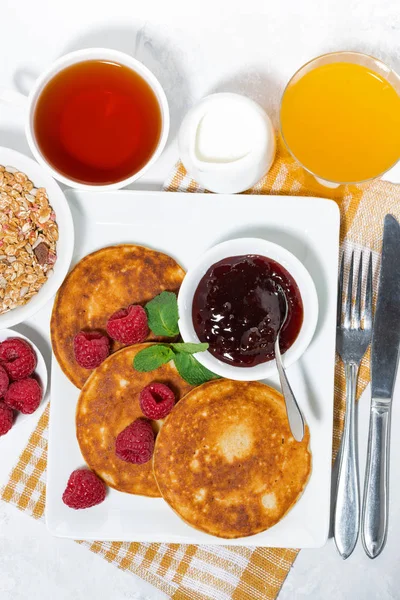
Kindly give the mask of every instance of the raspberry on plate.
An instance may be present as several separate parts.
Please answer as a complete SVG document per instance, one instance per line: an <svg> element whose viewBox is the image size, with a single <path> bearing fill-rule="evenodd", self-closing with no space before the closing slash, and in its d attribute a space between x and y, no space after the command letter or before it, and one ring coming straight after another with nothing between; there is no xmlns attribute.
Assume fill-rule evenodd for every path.
<svg viewBox="0 0 400 600"><path fill-rule="evenodd" d="M126 462L137 464L143 464L149 461L152 457L154 449L154 433L150 422L142 417L133 422L117 435L115 449L117 457Z"/></svg>
<svg viewBox="0 0 400 600"><path fill-rule="evenodd" d="M8 406L4 402L0 402L0 436L4 435L12 428L14 420L14 411Z"/></svg>
<svg viewBox="0 0 400 600"><path fill-rule="evenodd" d="M7 390L9 385L9 377L4 367L0 365L0 397L3 397Z"/></svg>
<svg viewBox="0 0 400 600"><path fill-rule="evenodd" d="M100 365L110 354L110 342L107 336L97 331L88 332L82 331L74 337L74 355L77 362L80 366L86 369L94 369Z"/></svg>
<svg viewBox="0 0 400 600"><path fill-rule="evenodd" d="M0 344L0 362L12 380L16 381L30 376L35 370L37 363L37 357L31 345L26 341L20 338L8 338Z"/></svg>
<svg viewBox="0 0 400 600"><path fill-rule="evenodd" d="M93 471L84 468L73 471L68 480L67 485L62 497L63 502L69 507L75 509L83 509L92 507L104 501L106 494L106 485Z"/></svg>
<svg viewBox="0 0 400 600"><path fill-rule="evenodd" d="M170 413L175 403L175 396L173 391L165 384L153 382L144 388L140 393L139 400L141 409L146 418L155 420L162 419Z"/></svg>
<svg viewBox="0 0 400 600"><path fill-rule="evenodd" d="M107 332L113 339L125 344L133 344L142 342L147 338L149 331L146 311L144 309L141 305L131 305L126 309L121 309L115 312L109 319L107 325Z"/></svg>
<svg viewBox="0 0 400 600"><path fill-rule="evenodd" d="M24 379L11 383L4 397L5 403L10 407L19 411L24 414L30 414L36 411L40 404L42 397L42 391L40 386L36 379L30 378Z"/></svg>

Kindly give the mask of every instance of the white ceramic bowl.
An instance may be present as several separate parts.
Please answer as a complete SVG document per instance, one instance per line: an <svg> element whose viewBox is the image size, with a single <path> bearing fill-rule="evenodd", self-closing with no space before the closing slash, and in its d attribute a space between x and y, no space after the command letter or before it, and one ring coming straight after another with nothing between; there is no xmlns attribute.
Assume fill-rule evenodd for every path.
<svg viewBox="0 0 400 600"><path fill-rule="evenodd" d="M184 342L200 342L193 326L192 313L193 297L200 280L211 266L224 258L249 254L265 256L279 263L292 275L298 286L303 302L303 323L298 336L293 344L283 356L284 367L288 367L300 358L310 343L314 334L318 317L318 302L316 290L312 279L308 272L300 261L290 252L281 246L265 240L256 238L240 238L221 243L207 251L188 271L181 286L178 297L179 318L179 328ZM220 376L236 380L248 381L265 379L276 372L275 361L270 361L251 367L237 367L223 362L214 357L209 351L195 354L197 359L201 364Z"/></svg>
<svg viewBox="0 0 400 600"><path fill-rule="evenodd" d="M237 193L247 190L264 177L269 170L274 160L276 148L275 132L270 118L261 106L249 98L236 93L217 93L205 97L187 113L182 122L178 137L179 153L183 164L191 177L207 190L217 193ZM235 138L241 137L240 129L246 128L247 134L252 131L251 149L246 151L241 155L237 147L238 155L225 160L217 159L213 160L207 159L198 155L198 145L201 138L201 128L207 118L207 114L216 115L223 113L226 117L225 128L229 122L231 128L235 133ZM229 140L231 133L224 132L224 126L218 134ZM213 130L215 135L215 122L207 126L208 131ZM217 148L221 142L217 139L213 141ZM246 127L245 118L249 119ZM229 148L233 144L228 142Z"/></svg>
<svg viewBox="0 0 400 600"><path fill-rule="evenodd" d="M48 381L48 373L45 361L42 354L38 348L30 339L23 335L18 332L11 329L4 329L0 331L0 343L10 338L20 338L24 340L30 344L36 354L37 360L37 365L34 374L40 385L42 390L42 403L45 397L47 389ZM21 419L30 416L28 415L23 415L22 413L17 416L20 421Z"/></svg>
<svg viewBox="0 0 400 600"><path fill-rule="evenodd" d="M53 274L41 288L38 293L34 296L24 305L13 309L0 315L0 329L9 327L26 320L37 312L54 296L68 272L74 247L74 231L73 222L69 206L64 194L54 179L38 164L33 160L18 152L0 146L0 165L14 167L26 174L36 187L46 187L50 203L56 214L56 218L59 229L59 239L57 243L57 259L53 270Z"/></svg>

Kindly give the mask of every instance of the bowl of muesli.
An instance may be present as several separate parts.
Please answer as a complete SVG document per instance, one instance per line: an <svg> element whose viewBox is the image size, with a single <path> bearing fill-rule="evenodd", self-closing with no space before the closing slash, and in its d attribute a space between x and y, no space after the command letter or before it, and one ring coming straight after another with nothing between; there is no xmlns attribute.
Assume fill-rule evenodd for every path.
<svg viewBox="0 0 400 600"><path fill-rule="evenodd" d="M74 247L74 233L73 222L69 206L64 194L54 179L35 161L16 151L0 146L0 329L7 328L27 319L37 312L54 296L68 272Z"/></svg>

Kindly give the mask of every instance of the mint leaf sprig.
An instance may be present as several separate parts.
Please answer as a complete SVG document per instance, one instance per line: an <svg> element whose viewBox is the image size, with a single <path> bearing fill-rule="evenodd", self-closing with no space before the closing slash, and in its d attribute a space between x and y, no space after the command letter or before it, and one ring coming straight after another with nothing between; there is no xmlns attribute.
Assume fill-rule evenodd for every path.
<svg viewBox="0 0 400 600"><path fill-rule="evenodd" d="M218 377L198 362L193 355L198 352L205 351L208 347L208 343L201 343L197 344L191 343L175 343L173 344L153 344L137 353L134 358L133 365L134 369L141 372L150 372L169 362L173 360L180 376L191 385L196 386Z"/></svg>
<svg viewBox="0 0 400 600"><path fill-rule="evenodd" d="M146 304L145 309L148 319L148 325L151 331L157 336L170 337L176 337L179 333L178 322L179 318L177 300L176 295L172 292L164 291Z"/></svg>
<svg viewBox="0 0 400 600"><path fill-rule="evenodd" d="M173 360L181 377L191 385L196 386L218 377L198 362L193 355L208 350L208 343L193 343L175 342L168 343L153 344L137 353L133 362L133 367L140 372L150 372ZM154 298L145 305L150 330L157 336L170 337L176 337L179 333L178 322L179 318L176 294L165 291Z"/></svg>
<svg viewBox="0 0 400 600"><path fill-rule="evenodd" d="M183 352L175 355L174 360L175 365L181 377L192 386L197 386L213 379L219 378L218 376L210 371L196 360L193 354L183 353Z"/></svg>
<svg viewBox="0 0 400 600"><path fill-rule="evenodd" d="M175 355L169 345L159 344L154 344L140 351L134 358L133 365L136 370L142 372L149 372L154 370L173 359Z"/></svg>

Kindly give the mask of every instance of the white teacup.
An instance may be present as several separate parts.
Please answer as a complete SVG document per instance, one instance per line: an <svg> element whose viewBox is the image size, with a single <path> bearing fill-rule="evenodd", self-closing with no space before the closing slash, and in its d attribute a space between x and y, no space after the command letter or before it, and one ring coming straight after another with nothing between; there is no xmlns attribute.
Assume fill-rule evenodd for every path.
<svg viewBox="0 0 400 600"><path fill-rule="evenodd" d="M122 188L138 179L154 164L161 154L165 146L168 137L170 122L168 103L164 90L158 80L152 72L140 62L127 54L112 49L98 48L92 48L72 52L61 57L52 64L35 82L32 89L27 97L13 90L0 90L0 100L15 104L24 105L27 109L25 130L27 139L32 153L37 161L50 172L55 179L74 188L96 190L109 190ZM146 164L137 172L127 178L114 183L104 185L80 183L58 172L46 159L41 152L37 143L33 126L36 103L43 89L54 76L67 67L87 60L96 60L111 61L126 66L142 77L152 89L158 101L161 113L161 131L158 144L154 152Z"/></svg>

